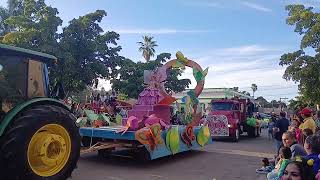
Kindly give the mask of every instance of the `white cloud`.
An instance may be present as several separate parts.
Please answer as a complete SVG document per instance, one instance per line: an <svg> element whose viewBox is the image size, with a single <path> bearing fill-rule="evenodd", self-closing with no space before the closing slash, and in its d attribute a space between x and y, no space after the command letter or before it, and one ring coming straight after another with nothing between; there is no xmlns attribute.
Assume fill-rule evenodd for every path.
<svg viewBox="0 0 320 180"><path fill-rule="evenodd" d="M259 11L266 12L271 12L272 10L263 6L262 5L249 2L245 1L242 1L241 4L248 7Z"/></svg>
<svg viewBox="0 0 320 180"><path fill-rule="evenodd" d="M200 33L213 32L210 30L190 30L176 29L170 28L148 29L130 28L127 29L123 28L118 28L120 29L114 28L116 29L111 29L111 31L114 31L120 34L169 34L186 33Z"/></svg>
<svg viewBox="0 0 320 180"><path fill-rule="evenodd" d="M197 59L197 61L205 65L211 64L212 63L217 64L229 62L230 63L239 63L253 61L271 62L277 60L278 60L282 53L283 53L287 50L283 47L272 47L257 45L244 45L244 46L225 48L217 48L209 50L203 54L199 54L194 56L193 59Z"/></svg>

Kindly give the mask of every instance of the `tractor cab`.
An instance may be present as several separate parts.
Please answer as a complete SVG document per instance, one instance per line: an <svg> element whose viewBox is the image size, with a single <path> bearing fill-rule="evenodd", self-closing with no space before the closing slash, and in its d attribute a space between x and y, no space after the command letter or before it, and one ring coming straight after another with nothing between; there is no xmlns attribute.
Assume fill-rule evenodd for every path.
<svg viewBox="0 0 320 180"><path fill-rule="evenodd" d="M80 151L80 141L79 130L75 123L76 119L67 106L55 98L59 96L61 100L64 94L61 83L54 88L53 92L49 92L49 87L48 70L47 65L54 64L57 58L53 56L39 52L11 46L0 44L0 159L1 179L49 179L56 180L67 179L76 166Z"/></svg>
<svg viewBox="0 0 320 180"><path fill-rule="evenodd" d="M16 47L0 44L0 121L7 112L19 103L23 102L29 99L36 97L49 97L49 84L47 64L53 64L57 59L56 57L46 54L34 51Z"/></svg>

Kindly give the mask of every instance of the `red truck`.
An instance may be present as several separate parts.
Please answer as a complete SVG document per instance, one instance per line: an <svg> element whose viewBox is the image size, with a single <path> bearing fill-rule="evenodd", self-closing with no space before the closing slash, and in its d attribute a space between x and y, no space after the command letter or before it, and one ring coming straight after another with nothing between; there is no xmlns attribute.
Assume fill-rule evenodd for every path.
<svg viewBox="0 0 320 180"><path fill-rule="evenodd" d="M221 138L225 137L232 138L232 140L236 142L239 141L240 133L247 132L248 137L256 137L260 135L260 126L258 122L254 127L247 125L247 108L246 103L248 102L244 99L224 99L222 100L211 100L211 110L209 114L206 118L206 122L207 122L211 132L211 136L214 138Z"/></svg>

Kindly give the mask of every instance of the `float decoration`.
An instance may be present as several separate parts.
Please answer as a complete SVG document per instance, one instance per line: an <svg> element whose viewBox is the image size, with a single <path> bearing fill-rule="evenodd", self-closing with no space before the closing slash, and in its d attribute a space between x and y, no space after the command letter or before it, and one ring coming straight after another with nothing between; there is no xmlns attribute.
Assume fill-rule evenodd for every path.
<svg viewBox="0 0 320 180"><path fill-rule="evenodd" d="M199 145L203 147L208 143L210 138L211 138L210 133L210 131L208 125L204 125L206 126L202 126L199 131L197 135L197 141Z"/></svg>
<svg viewBox="0 0 320 180"><path fill-rule="evenodd" d="M247 118L247 122L246 120L247 125L254 127L256 127L257 123L257 120L255 118L251 117L252 118Z"/></svg>
<svg viewBox="0 0 320 180"><path fill-rule="evenodd" d="M193 126L187 126L185 131L181 134L181 138L182 140L189 148L192 147L192 141L196 140L195 139L194 130L193 131Z"/></svg>
<svg viewBox="0 0 320 180"><path fill-rule="evenodd" d="M178 69L181 68L183 70L185 70L185 66L186 66L189 60L185 57L184 56L179 50L176 54L177 59L175 60L172 66L172 68Z"/></svg>
<svg viewBox="0 0 320 180"><path fill-rule="evenodd" d="M180 140L179 135L179 128L178 126L174 126L172 127L167 131L166 138L166 144L167 148L171 151L172 154L175 154L180 151L179 150L180 144L179 145Z"/></svg>
<svg viewBox="0 0 320 180"><path fill-rule="evenodd" d="M164 144L163 140L161 137L162 130L161 129L161 125L159 124L154 124L149 127L147 127L140 129L135 133L135 137L141 144L148 145L151 152L155 150L158 144L159 145Z"/></svg>
<svg viewBox="0 0 320 180"><path fill-rule="evenodd" d="M144 90L139 95L137 103L131 106L133 108L128 111L128 118L123 118L123 119L115 114L115 122L119 123L122 120L122 126L107 127L99 128L83 128L79 131L86 136L92 136L92 131L99 131L104 139L117 140L112 142L132 142L137 141L145 146L149 152L150 157L153 159L193 149L202 147L210 141L208 129L204 127L198 127L202 114L202 113L198 98L204 87L205 76L208 74L208 67L203 71L199 64L186 58L180 51L175 54L177 58L169 61L161 67L158 68L153 71L144 71L144 82L146 86ZM183 70L187 67L185 66L193 68L194 76L197 82L195 89L188 91L186 96L182 100L187 106L187 116L188 122L186 126L171 125L171 109L170 105L177 100L171 94L166 92L164 86L167 77L166 70L173 68L178 68ZM180 107L178 103L176 107ZM87 114L95 114L91 112Z"/></svg>
<svg viewBox="0 0 320 180"><path fill-rule="evenodd" d="M207 68L203 71L199 70L195 68L193 68L193 75L196 81L196 82L203 81L204 81L205 77L208 73L208 68Z"/></svg>
<svg viewBox="0 0 320 180"><path fill-rule="evenodd" d="M139 122L138 118L134 116L130 116L127 120L126 123L127 124L115 132L120 133L122 133L122 135L128 131L129 130L137 130L139 127Z"/></svg>

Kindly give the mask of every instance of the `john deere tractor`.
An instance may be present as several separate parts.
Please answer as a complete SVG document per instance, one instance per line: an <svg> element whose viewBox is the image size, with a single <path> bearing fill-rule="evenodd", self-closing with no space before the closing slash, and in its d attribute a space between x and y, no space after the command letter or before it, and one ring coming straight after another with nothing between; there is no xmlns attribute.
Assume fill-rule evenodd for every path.
<svg viewBox="0 0 320 180"><path fill-rule="evenodd" d="M75 167L80 153L80 140L79 131L75 123L75 118L68 108L60 101L58 97L63 98L64 93L61 84L52 91L49 90L48 70L47 66L54 65L57 59L56 57L46 54L21 48L0 44L0 180L36 180L40 179L61 180L67 179L71 174Z"/></svg>

